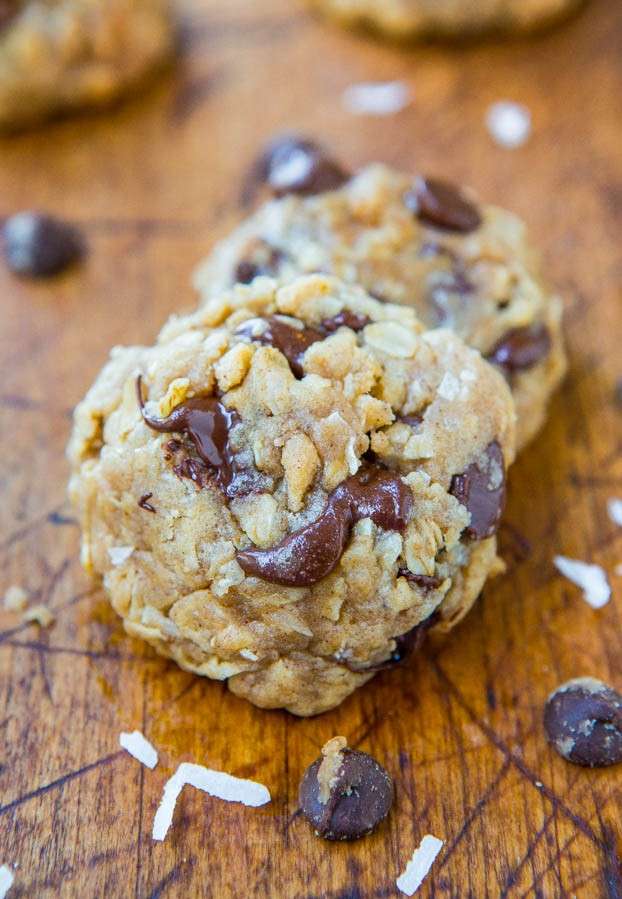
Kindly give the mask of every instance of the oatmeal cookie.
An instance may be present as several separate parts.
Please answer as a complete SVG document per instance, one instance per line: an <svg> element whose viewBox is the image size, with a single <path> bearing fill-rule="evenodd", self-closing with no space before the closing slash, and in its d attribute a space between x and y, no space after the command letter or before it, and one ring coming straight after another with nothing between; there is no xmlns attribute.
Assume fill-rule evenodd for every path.
<svg viewBox="0 0 622 899"><path fill-rule="evenodd" d="M172 56L175 41L169 0L0 0L0 130L9 131L27 127L58 114L77 108L103 106L129 91Z"/></svg>
<svg viewBox="0 0 622 899"><path fill-rule="evenodd" d="M531 31L550 24L575 10L582 4L584 0L476 0L472 3L465 0L308 0L309 5L347 26L362 26L391 38L401 40L424 36L468 37L490 30L510 33Z"/></svg>
<svg viewBox="0 0 622 899"><path fill-rule="evenodd" d="M472 197L445 182L428 178L413 178L376 163L349 177L312 142L287 138L273 144L254 171L267 184L278 197L268 202L219 245L197 270L194 283L205 301L237 282L248 282L261 273L286 280L299 273L322 271L359 284L379 299L412 306L427 328L448 327L495 364L509 381L517 407L519 449L532 439L545 420L548 401L564 375L565 359L561 327L562 303L544 284L522 220L500 208L476 203Z"/></svg>
<svg viewBox="0 0 622 899"><path fill-rule="evenodd" d="M284 707L299 715L313 715L335 706L380 669L397 663L417 647L427 630L448 631L470 608L489 574L498 571L495 534L504 501L506 467L514 457L514 410L510 393L501 375L449 330L425 331L410 308L378 302L357 287L315 274L282 286L265 277L211 300L193 315L170 319L154 347L117 348L76 412L69 453L73 471L69 491L83 528L82 559L87 569L100 577L128 632L142 638L189 671L227 681L232 691L263 707Z"/></svg>

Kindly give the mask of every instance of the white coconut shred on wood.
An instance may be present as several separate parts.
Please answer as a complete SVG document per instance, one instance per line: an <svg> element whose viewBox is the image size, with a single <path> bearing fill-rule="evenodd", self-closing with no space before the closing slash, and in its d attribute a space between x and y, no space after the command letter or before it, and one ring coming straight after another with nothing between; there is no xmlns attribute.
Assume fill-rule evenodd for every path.
<svg viewBox="0 0 622 899"><path fill-rule="evenodd" d="M11 887L14 881L14 876L11 870L5 864L0 867L0 899L4 899Z"/></svg>
<svg viewBox="0 0 622 899"><path fill-rule="evenodd" d="M411 93L408 85L400 81L390 81L388 82L365 82L351 85L343 92L342 103L347 110L356 115L388 116L400 112L411 103Z"/></svg>
<svg viewBox="0 0 622 899"><path fill-rule="evenodd" d="M488 109L486 116L486 125L495 142L504 148L515 149L525 144L531 133L531 114L527 106L510 101L505 100L493 103Z"/></svg>
<svg viewBox="0 0 622 899"><path fill-rule="evenodd" d="M431 835L425 835L420 844L413 854L404 871L396 881L397 888L406 895L411 896L417 891L428 874L438 854L443 846L443 841Z"/></svg>
<svg viewBox="0 0 622 899"><path fill-rule="evenodd" d="M130 733L124 732L120 733L119 741L120 745L124 749L137 760L147 767L151 769L155 768L158 762L158 753L154 747L144 736L140 731L136 730Z"/></svg>
<svg viewBox="0 0 622 899"><path fill-rule="evenodd" d="M613 523L622 527L622 499L616 498L610 498L607 505L609 516Z"/></svg>
<svg viewBox="0 0 622 899"><path fill-rule="evenodd" d="M238 802L251 807L259 807L271 801L269 790L263 785L253 781L238 778L226 773L207 768L201 765L183 762L165 785L162 799L154 819L152 836L154 840L163 841L172 822L176 802L184 786L189 785L201 790L212 796L231 802Z"/></svg>
<svg viewBox="0 0 622 899"><path fill-rule="evenodd" d="M555 566L562 575L582 589L585 601L593 608L598 609L607 604L611 596L611 588L605 572L599 565L587 563L582 561L558 555L554 559Z"/></svg>

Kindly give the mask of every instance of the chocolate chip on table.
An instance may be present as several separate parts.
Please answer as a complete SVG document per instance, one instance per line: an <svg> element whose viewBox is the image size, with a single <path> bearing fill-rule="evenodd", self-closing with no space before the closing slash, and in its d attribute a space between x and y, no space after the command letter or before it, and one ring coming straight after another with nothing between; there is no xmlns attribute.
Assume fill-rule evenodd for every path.
<svg viewBox="0 0 622 899"><path fill-rule="evenodd" d="M21 212L7 219L2 230L4 253L8 266L14 273L36 277L46 277L58 273L81 258L85 252L85 246L79 231L73 226L50 216L32 212Z"/></svg>
<svg viewBox="0 0 622 899"><path fill-rule="evenodd" d="M344 480L330 493L324 510L316 520L292 533L271 548L243 550L237 554L237 561L246 574L274 583L286 586L309 586L316 583L335 569L342 555L354 524L363 518L371 518L374 523L385 530L404 532L412 511L413 501L411 492L398 475L374 465L363 465L356 474Z"/></svg>
<svg viewBox="0 0 622 899"><path fill-rule="evenodd" d="M252 184L266 183L277 197L291 193L303 195L312 195L336 189L344 184L350 176L336 161L332 159L324 148L313 140L294 135L285 134L277 137L268 146L252 169L246 193L250 192Z"/></svg>
<svg viewBox="0 0 622 899"><path fill-rule="evenodd" d="M344 737L335 737L322 747L322 756L309 766L303 776L299 790L299 801L302 812L315 829L317 834L327 840L355 840L371 833L388 814L394 799L393 781L384 768L368 754L347 748L347 742Z"/></svg>
<svg viewBox="0 0 622 899"><path fill-rule="evenodd" d="M481 224L481 216L476 206L466 198L456 186L440 179L419 177L415 181L413 186L404 196L405 205L422 221L435 227L451 231L466 233L476 230Z"/></svg>
<svg viewBox="0 0 622 899"><path fill-rule="evenodd" d="M489 444L480 458L468 466L464 472L453 476L449 491L471 514L471 520L465 531L468 537L479 540L492 536L496 531L500 522L505 503L506 490L503 454L499 443L495 440Z"/></svg>
<svg viewBox="0 0 622 899"><path fill-rule="evenodd" d="M489 361L503 368L510 373L531 368L547 357L551 349L551 338L548 328L542 324L512 329L497 343L487 357Z"/></svg>
<svg viewBox="0 0 622 899"><path fill-rule="evenodd" d="M556 689L547 699L544 715L544 724L548 739L563 758L576 764L588 767L604 767L622 762L622 695L601 681L586 676L568 681Z"/></svg>

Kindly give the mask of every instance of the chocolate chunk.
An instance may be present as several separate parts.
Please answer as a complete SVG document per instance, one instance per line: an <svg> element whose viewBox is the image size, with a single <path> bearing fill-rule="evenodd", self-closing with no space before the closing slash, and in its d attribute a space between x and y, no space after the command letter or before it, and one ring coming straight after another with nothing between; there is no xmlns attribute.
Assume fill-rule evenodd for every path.
<svg viewBox="0 0 622 899"><path fill-rule="evenodd" d="M398 568L398 577L405 577L407 581L413 584L423 590L427 591L437 589L443 583L444 579L437 576L432 576L414 573L406 568Z"/></svg>
<svg viewBox="0 0 622 899"><path fill-rule="evenodd" d="M253 334L256 324L256 319L244 324L237 330L237 334L266 345L272 346L279 350L286 358L294 375L299 379L304 376L302 361L305 351L314 343L324 339L324 334L314 329L306 327L299 328L276 316L272 316L264 320L267 324L263 331L257 335Z"/></svg>
<svg viewBox="0 0 622 899"><path fill-rule="evenodd" d="M252 242L250 247L245 248L249 258L242 259L237 265L234 277L236 283L249 284L258 276L274 276L278 274L280 264L284 257L281 251L271 246L266 241L258 240Z"/></svg>
<svg viewBox="0 0 622 899"><path fill-rule="evenodd" d="M489 361L503 368L508 372L513 372L528 369L532 367L548 356L551 349L551 338L548 329L542 324L512 329L498 342L487 357Z"/></svg>
<svg viewBox="0 0 622 899"><path fill-rule="evenodd" d="M466 199L459 189L452 184L439 179L419 177L404 197L405 204L420 220L438 228L465 233L475 230L480 226L482 220L479 211L473 203Z"/></svg>
<svg viewBox="0 0 622 899"><path fill-rule="evenodd" d="M138 501L138 506L143 509L152 513L156 513L156 508L148 501L152 498L153 494L152 492L144 494Z"/></svg>
<svg viewBox="0 0 622 899"><path fill-rule="evenodd" d="M425 619L403 634L399 635L394 638L395 642L395 648L388 659L384 662L378 665L373 666L375 671L392 668L402 664L409 660L412 656L420 650L424 643L427 635L429 631L437 621L439 616L436 611L426 619ZM401 569L398 575L403 576L401 572L406 569ZM437 580L432 578L429 580Z"/></svg>
<svg viewBox="0 0 622 899"><path fill-rule="evenodd" d="M190 478L203 488L207 482L209 474L227 497L232 497L252 492L252 476L247 467L242 464L231 447L229 440L230 433L240 420L236 412L228 409L215 397L195 397L176 406L167 418L153 418L145 413L140 375L137 380L137 394L143 420L152 429L162 432L179 432L189 436L200 459L186 459L174 469L180 476Z"/></svg>
<svg viewBox="0 0 622 899"><path fill-rule="evenodd" d="M352 527L360 519L371 518L377 526L389 531L404 531L411 514L413 502L410 490L397 475L375 466L365 464L355 475L346 479L333 490L321 515L313 522L290 534L272 548L241 551L237 556L239 564L246 573L284 586L309 586L316 583L335 569L343 553Z"/></svg>
<svg viewBox="0 0 622 899"><path fill-rule="evenodd" d="M506 490L503 454L499 443L495 440L489 444L481 458L467 467L464 472L452 478L449 492L471 513L471 522L465 530L466 534L473 539L482 539L492 536L497 530L505 504Z"/></svg>
<svg viewBox="0 0 622 899"><path fill-rule="evenodd" d="M367 316L357 314L349 310L343 310L335 316L322 320L321 325L322 329L328 333L332 333L345 326L356 332L363 330L372 320Z"/></svg>
<svg viewBox="0 0 622 899"><path fill-rule="evenodd" d="M423 421L423 416L415 414L410 415L400 415L397 420L414 428L421 424Z"/></svg>
<svg viewBox="0 0 622 899"><path fill-rule="evenodd" d="M23 212L10 217L5 223L2 232L5 256L8 266L14 273L38 277L45 277L58 273L84 256L85 248L81 235L75 227L49 216L31 212Z"/></svg>
<svg viewBox="0 0 622 899"><path fill-rule="evenodd" d="M559 687L548 697L544 714L544 724L548 739L563 758L576 764L589 767L601 767L616 764L622 761L622 695L599 680L586 677L571 680Z"/></svg>
<svg viewBox="0 0 622 899"><path fill-rule="evenodd" d="M312 140L293 135L281 135L273 140L253 167L247 187L247 195L252 189L252 183L266 183L277 197L292 193L303 195L310 195L336 189L341 186L348 180L349 176L339 164L329 156L325 149Z"/></svg>
<svg viewBox="0 0 622 899"><path fill-rule="evenodd" d="M301 810L320 836L328 840L355 840L371 833L388 814L394 800L394 787L390 775L377 761L364 752L348 749L344 738L337 737L328 742L322 749L322 757L317 759L304 773L299 790L299 799Z"/></svg>

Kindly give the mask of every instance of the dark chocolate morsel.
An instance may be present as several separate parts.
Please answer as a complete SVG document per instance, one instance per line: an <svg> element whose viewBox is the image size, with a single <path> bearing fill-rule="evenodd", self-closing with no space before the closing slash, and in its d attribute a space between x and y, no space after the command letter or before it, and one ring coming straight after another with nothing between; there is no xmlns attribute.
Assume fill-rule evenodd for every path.
<svg viewBox="0 0 622 899"><path fill-rule="evenodd" d="M291 193L306 195L316 194L336 189L345 183L349 177L348 173L315 141L295 135L280 135L273 140L253 167L249 181L257 183L266 183L278 197Z"/></svg>
<svg viewBox="0 0 622 899"><path fill-rule="evenodd" d="M200 459L185 459L175 470L178 475L192 479L200 486L205 486L210 474L228 498L250 492L248 488L248 471L238 460L229 443L230 432L240 420L236 412L228 409L215 397L194 397L176 406L166 418L154 418L145 413L142 392L142 380L139 375L136 383L138 400L143 419L148 426L159 432L177 432L189 435Z"/></svg>
<svg viewBox="0 0 622 899"><path fill-rule="evenodd" d="M286 358L294 375L299 379L304 376L302 361L305 351L314 343L324 339L324 334L312 328L307 327L299 328L276 316L271 316L263 320L268 324L260 334L253 335L254 321L241 325L236 332L238 336L243 336L266 345L272 346L279 350Z"/></svg>
<svg viewBox="0 0 622 899"><path fill-rule="evenodd" d="M531 368L547 357L551 349L551 337L548 329L543 323L531 326L512 329L499 341L488 355L488 360L510 372L525 370Z"/></svg>
<svg viewBox="0 0 622 899"><path fill-rule="evenodd" d="M301 810L320 836L328 840L354 840L371 833L388 814L394 800L394 789L391 777L377 761L364 752L344 748L340 754L340 759L325 802L321 801L321 789L317 774L324 759L319 758L305 771L299 789L299 799Z"/></svg>
<svg viewBox="0 0 622 899"><path fill-rule="evenodd" d="M413 502L410 490L397 475L376 466L365 465L354 475L346 479L331 492L323 511L315 521L290 534L272 548L240 551L237 556L238 563L247 574L275 583L287 586L311 586L332 572L341 558L354 523L365 518L371 518L374 523L385 530L403 532L411 515Z"/></svg>
<svg viewBox="0 0 622 899"><path fill-rule="evenodd" d="M245 249L249 254L248 258L243 258L238 264L235 271L234 279L236 283L249 284L258 276L274 276L278 274L280 264L283 258L283 253L278 249L271 246L265 241L257 240Z"/></svg>
<svg viewBox="0 0 622 899"><path fill-rule="evenodd" d="M405 577L407 581L424 590L433 590L438 588L443 583L444 579L440 577L413 573L408 568L398 568L398 577Z"/></svg>
<svg viewBox="0 0 622 899"><path fill-rule="evenodd" d="M505 504L506 486L503 454L499 443L495 440L488 445L482 457L468 466L464 472L453 476L449 492L471 513L471 521L465 530L467 535L473 539L482 539L492 536L497 530Z"/></svg>
<svg viewBox="0 0 622 899"><path fill-rule="evenodd" d="M395 644L395 648L388 659L380 664L373 666L373 670L381 670L395 667L404 663L420 650L424 643L427 635L429 631L437 621L439 616L436 611L431 615L403 634L399 635L394 638Z"/></svg>
<svg viewBox="0 0 622 899"><path fill-rule="evenodd" d="M33 212L22 212L7 219L2 230L5 257L9 267L14 273L36 277L44 277L53 275L61 271L82 257L85 251L85 246L79 231L73 226L49 216Z"/></svg>
<svg viewBox="0 0 622 899"><path fill-rule="evenodd" d="M420 220L438 228L465 233L475 230L481 225L481 216L476 206L466 198L455 185L439 179L418 177L413 186L404 196L405 204Z"/></svg>
<svg viewBox="0 0 622 899"><path fill-rule="evenodd" d="M414 428L423 422L423 416L415 414L410 415L400 415L397 420L402 423L406 424Z"/></svg>
<svg viewBox="0 0 622 899"><path fill-rule="evenodd" d="M588 767L601 767L616 764L622 761L622 695L604 683L592 678L585 677L571 680L557 688L547 699L544 714L544 724L548 739L563 758L576 764Z"/></svg>
<svg viewBox="0 0 622 899"><path fill-rule="evenodd" d="M349 310L343 310L335 316L321 321L321 328L328 333L332 333L336 331L341 327L346 327L356 332L362 331L371 320L368 316L356 314Z"/></svg>
<svg viewBox="0 0 622 899"><path fill-rule="evenodd" d="M156 508L151 504L150 500L154 494L150 492L145 494L141 496L138 502L138 506L143 509L152 513L156 513Z"/></svg>

